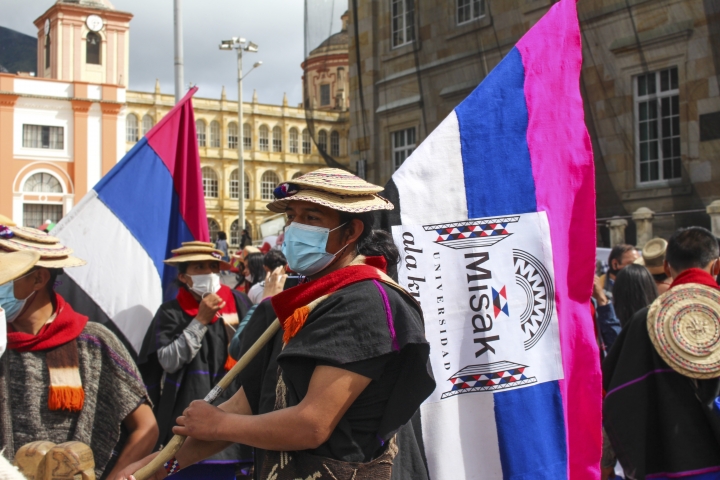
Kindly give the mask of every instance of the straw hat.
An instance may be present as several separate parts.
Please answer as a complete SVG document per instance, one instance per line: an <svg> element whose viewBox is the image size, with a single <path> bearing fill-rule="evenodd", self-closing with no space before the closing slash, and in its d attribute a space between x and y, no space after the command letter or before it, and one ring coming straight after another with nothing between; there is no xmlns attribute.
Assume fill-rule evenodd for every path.
<svg viewBox="0 0 720 480"><path fill-rule="evenodd" d="M19 251L0 255L0 285L4 284L10 281L20 277L26 273L37 263L40 258L40 254L36 252L26 251Z"/></svg>
<svg viewBox="0 0 720 480"><path fill-rule="evenodd" d="M221 270L229 270L231 267L229 263L222 260L223 252L214 248L212 243L194 241L190 242L183 242L180 248L172 250L173 257L164 260L164 263L174 266L184 263L193 262L212 261L219 262Z"/></svg>
<svg viewBox="0 0 720 480"><path fill-rule="evenodd" d="M661 238L653 238L645 244L642 250L642 255L643 265L649 270L651 274L655 275L664 273L664 263L668 242Z"/></svg>
<svg viewBox="0 0 720 480"><path fill-rule="evenodd" d="M0 215L0 225L7 226L16 226L16 223L14 222L9 218L1 214Z"/></svg>
<svg viewBox="0 0 720 480"><path fill-rule="evenodd" d="M647 326L650 338L657 352L675 371L690 378L703 379L720 377L720 290L697 284L686 284L676 286L656 299L648 310Z"/></svg>
<svg viewBox="0 0 720 480"><path fill-rule="evenodd" d="M384 189L343 170L330 168L325 168L305 174L295 179L290 183L281 184L274 192L275 200L267 205L268 209L277 213L283 213L289 201L305 201L322 205L340 211L357 213L378 210L391 210L395 207L391 202L376 194Z"/></svg>
<svg viewBox="0 0 720 480"><path fill-rule="evenodd" d="M22 251L39 253L40 259L35 265L46 268L66 268L86 265L85 261L72 255L73 250L61 244L59 239L39 230L29 227L11 226L3 225L0 229L0 255Z"/></svg>

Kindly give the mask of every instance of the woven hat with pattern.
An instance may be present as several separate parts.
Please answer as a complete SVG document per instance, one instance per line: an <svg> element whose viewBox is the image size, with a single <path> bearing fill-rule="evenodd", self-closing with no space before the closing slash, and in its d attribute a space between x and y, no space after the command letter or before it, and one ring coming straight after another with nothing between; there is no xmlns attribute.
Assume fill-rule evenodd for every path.
<svg viewBox="0 0 720 480"><path fill-rule="evenodd" d="M305 174L287 183L282 184L274 190L275 200L267 205L268 209L277 213L283 213L289 201L305 201L325 206L336 210L357 213L378 210L392 210L395 206L389 201L377 194L384 189L341 169L325 168Z"/></svg>
<svg viewBox="0 0 720 480"><path fill-rule="evenodd" d="M37 262L40 258L39 254L35 252L25 251L19 251L5 254L0 254L0 285L1 285L20 277L29 271Z"/></svg>
<svg viewBox="0 0 720 480"><path fill-rule="evenodd" d="M656 299L648 309L647 326L650 338L657 352L675 371L690 378L703 379L720 377L720 291L703 285L695 284L686 284L676 286Z"/></svg>
<svg viewBox="0 0 720 480"><path fill-rule="evenodd" d="M644 266L649 270L651 274L656 275L664 273L664 263L668 242L661 238L653 238L645 244L642 250L642 257Z"/></svg>
<svg viewBox="0 0 720 480"><path fill-rule="evenodd" d="M28 227L0 225L0 255L10 252L22 251L39 253L40 257L36 265L40 267L51 268L66 268L86 265L85 261L72 255L74 250L61 244L59 239L40 230Z"/></svg>
<svg viewBox="0 0 720 480"><path fill-rule="evenodd" d="M164 260L165 264L176 266L183 263L209 261L219 262L221 270L229 270L231 267L229 263L222 260L223 252L214 248L212 243L194 241L190 242L183 242L181 247L171 251L173 255L171 258Z"/></svg>

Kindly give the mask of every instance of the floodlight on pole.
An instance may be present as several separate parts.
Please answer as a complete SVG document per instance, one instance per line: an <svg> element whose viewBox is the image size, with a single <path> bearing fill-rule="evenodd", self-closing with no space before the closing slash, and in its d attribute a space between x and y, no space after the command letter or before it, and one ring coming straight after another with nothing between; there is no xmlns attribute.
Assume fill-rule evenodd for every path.
<svg viewBox="0 0 720 480"><path fill-rule="evenodd" d="M254 53L258 52L258 45L241 37L233 37L229 40L222 40L219 47L222 50L237 50L238 88L238 184L238 247L242 236L242 232L245 228L245 214L244 157L243 153L244 147L244 132L243 117L242 84L243 77L242 62L242 57L243 51ZM253 67L246 75L256 68L262 65L261 61L254 63Z"/></svg>

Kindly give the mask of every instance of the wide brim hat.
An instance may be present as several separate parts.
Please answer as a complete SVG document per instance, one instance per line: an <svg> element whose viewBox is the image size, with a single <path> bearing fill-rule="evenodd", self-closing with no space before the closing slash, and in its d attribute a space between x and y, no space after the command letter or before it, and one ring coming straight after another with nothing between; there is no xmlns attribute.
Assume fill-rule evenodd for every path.
<svg viewBox="0 0 720 480"><path fill-rule="evenodd" d="M33 268L40 258L40 254L35 252L25 251L20 251L8 253L0 254L0 285L16 279L22 276Z"/></svg>
<svg viewBox="0 0 720 480"><path fill-rule="evenodd" d="M1 214L0 215L0 225L3 225L8 227L12 226L16 226L16 223L11 219Z"/></svg>
<svg viewBox="0 0 720 480"><path fill-rule="evenodd" d="M646 243L642 250L643 265L649 270L651 274L656 275L664 273L664 263L668 242L661 238L653 238Z"/></svg>
<svg viewBox="0 0 720 480"><path fill-rule="evenodd" d="M380 210L392 210L394 207L392 203L377 194L384 189L368 182L346 171L338 169L326 168L308 173L276 188L274 192L275 200L267 205L268 210L278 213L284 213L289 201L305 201L325 206L332 209L345 212L358 213Z"/></svg>
<svg viewBox="0 0 720 480"><path fill-rule="evenodd" d="M85 261L72 255L74 250L61 244L59 239L39 230L28 227L11 226L3 225L4 230L0 234L0 253L7 252L33 252L39 254L40 258L35 265L46 268L58 269L75 267L85 265Z"/></svg>
<svg viewBox="0 0 720 480"><path fill-rule="evenodd" d="M697 284L677 285L656 299L648 309L647 325L649 336L657 352L669 366L682 375L697 379L720 378L720 290Z"/></svg>
<svg viewBox="0 0 720 480"><path fill-rule="evenodd" d="M213 244L205 242L200 242L195 241L191 242L184 242L180 248L171 251L173 255L171 258L164 260L165 264L176 266L183 263L209 261L219 262L221 270L229 270L232 266L227 262L222 260L223 252L214 248Z"/></svg>

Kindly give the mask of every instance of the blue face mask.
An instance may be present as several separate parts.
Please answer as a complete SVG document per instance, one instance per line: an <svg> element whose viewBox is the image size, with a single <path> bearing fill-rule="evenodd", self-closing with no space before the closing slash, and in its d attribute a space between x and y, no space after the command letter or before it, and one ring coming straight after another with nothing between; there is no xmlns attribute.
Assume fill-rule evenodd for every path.
<svg viewBox="0 0 720 480"><path fill-rule="evenodd" d="M335 254L328 253L326 249L329 233L345 225L341 225L332 230L326 228L307 225L292 222L286 230L282 247L282 251L288 262L289 267L294 271L305 276L311 276L328 267L336 257L347 245L343 247Z"/></svg>
<svg viewBox="0 0 720 480"><path fill-rule="evenodd" d="M10 281L0 286L0 305L5 311L6 322L11 323L17 319L27 302L32 297L33 293L25 299L20 300L15 297L14 292L14 281Z"/></svg>

